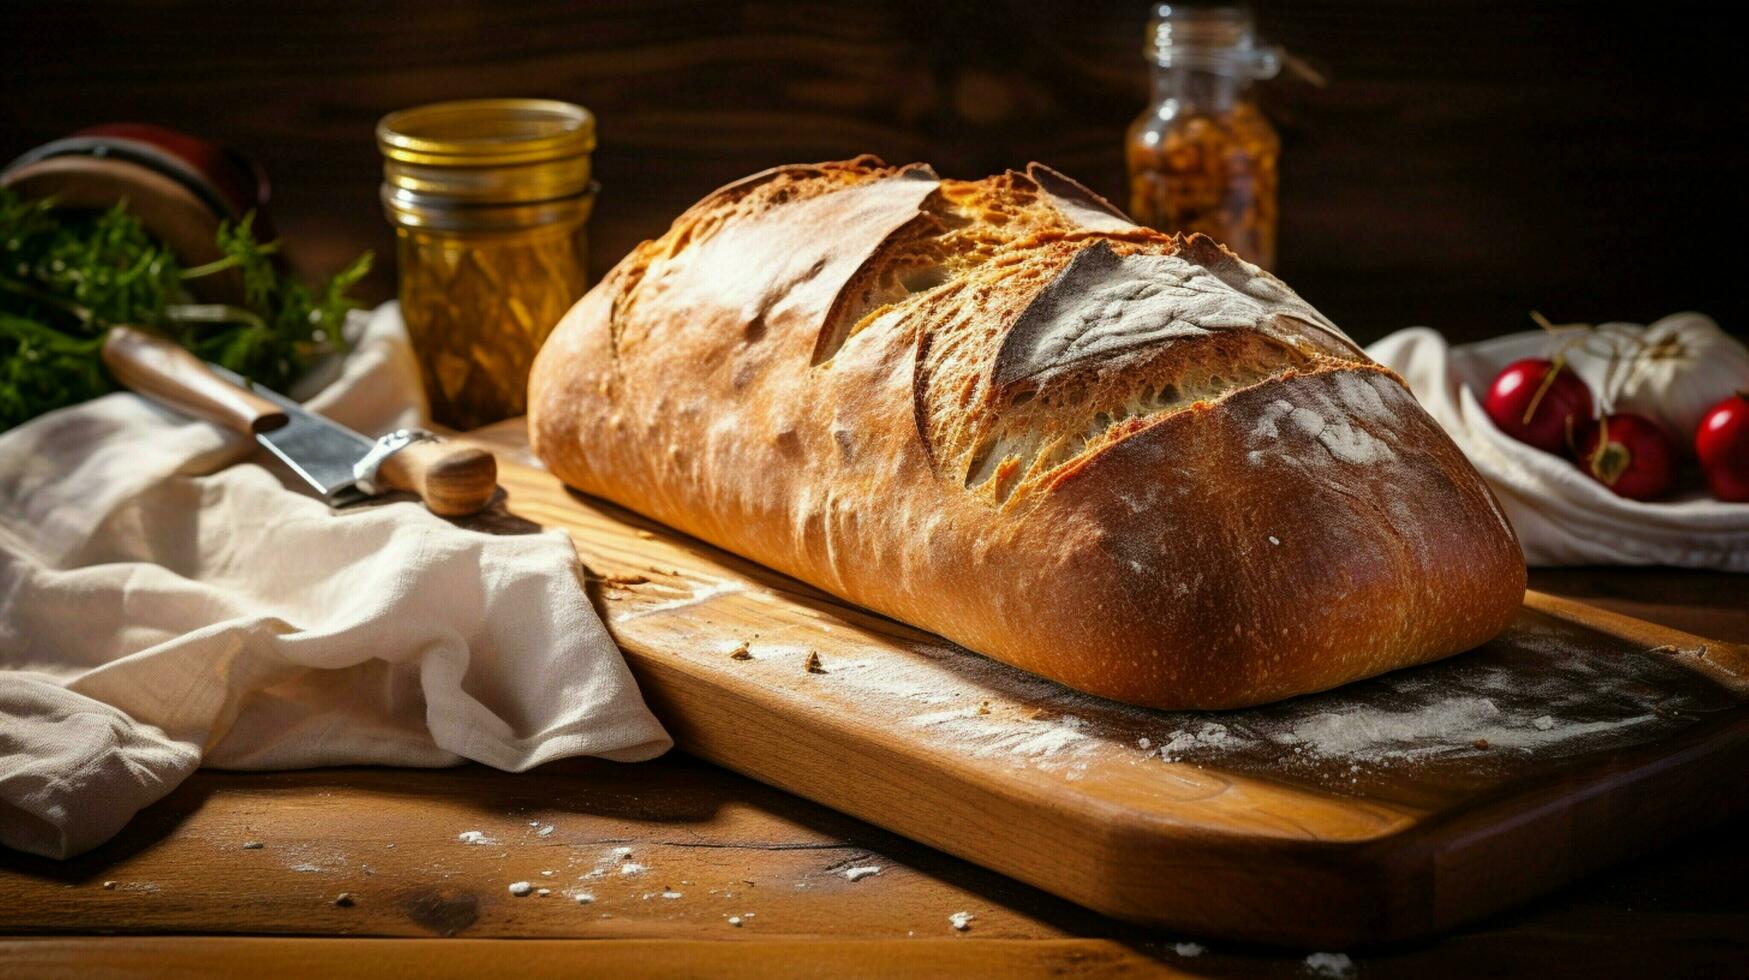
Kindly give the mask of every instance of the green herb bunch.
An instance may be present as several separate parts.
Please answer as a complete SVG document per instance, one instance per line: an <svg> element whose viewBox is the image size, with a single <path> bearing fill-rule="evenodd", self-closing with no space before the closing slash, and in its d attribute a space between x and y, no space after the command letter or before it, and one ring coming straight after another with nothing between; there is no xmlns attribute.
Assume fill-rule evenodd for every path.
<svg viewBox="0 0 1749 980"><path fill-rule="evenodd" d="M256 240L252 215L221 225L216 238L222 258L196 268L182 268L173 254L120 205L103 212L56 209L52 200L25 200L0 187L0 432L45 412L104 394L116 388L101 364L99 352L106 329L119 323L146 327L172 339L205 360L216 362L268 387L282 391L322 355L344 347L342 328L347 311L357 306L346 294L368 271L373 257L367 252L316 289L289 278L272 261L280 243ZM243 285L244 305L195 303L187 293L187 282L237 269Z"/></svg>

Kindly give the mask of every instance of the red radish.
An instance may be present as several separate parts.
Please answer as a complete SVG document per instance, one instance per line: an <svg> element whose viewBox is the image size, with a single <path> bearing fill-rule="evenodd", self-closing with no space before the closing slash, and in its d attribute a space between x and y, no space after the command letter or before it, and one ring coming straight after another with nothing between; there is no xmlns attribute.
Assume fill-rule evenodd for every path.
<svg viewBox="0 0 1749 980"><path fill-rule="evenodd" d="M1676 457L1674 446L1658 425L1645 417L1631 413L1614 413L1605 416L1586 428L1579 439L1577 461L1584 470L1619 496L1642 501L1655 499L1669 490L1674 480Z"/></svg>
<svg viewBox="0 0 1749 980"><path fill-rule="evenodd" d="M1520 360L1509 365L1496 376L1483 402L1485 410L1501 430L1520 441L1552 453L1561 453L1569 444L1571 436L1591 420L1593 412L1591 391L1560 358L1553 360L1531 358Z"/></svg>
<svg viewBox="0 0 1749 980"><path fill-rule="evenodd" d="M1749 393L1739 392L1714 405L1703 418L1695 434L1694 446L1713 496L1720 500L1732 502L1749 502Z"/></svg>

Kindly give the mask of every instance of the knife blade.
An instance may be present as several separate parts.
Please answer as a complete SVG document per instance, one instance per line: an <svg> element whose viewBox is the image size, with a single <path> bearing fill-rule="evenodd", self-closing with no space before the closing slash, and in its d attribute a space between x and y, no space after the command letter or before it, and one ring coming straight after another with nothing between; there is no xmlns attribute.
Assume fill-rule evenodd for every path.
<svg viewBox="0 0 1749 980"><path fill-rule="evenodd" d="M294 400L252 382L217 364L206 362L206 366L221 378L276 405L287 418L286 424L255 433L255 440L335 506L344 506L366 499L369 495L358 487L354 467L371 452L376 442L334 421L310 412Z"/></svg>

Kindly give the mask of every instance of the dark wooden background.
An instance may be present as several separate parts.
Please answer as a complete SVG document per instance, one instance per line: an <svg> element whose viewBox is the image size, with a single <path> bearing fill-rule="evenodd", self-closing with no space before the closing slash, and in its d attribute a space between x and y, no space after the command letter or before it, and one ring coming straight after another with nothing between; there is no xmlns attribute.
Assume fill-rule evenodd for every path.
<svg viewBox="0 0 1749 980"><path fill-rule="evenodd" d="M275 216L303 268L325 271L365 246L387 255L393 243L377 204L373 122L387 110L433 100L490 95L541 95L583 102L600 115L599 177L605 187L592 225L597 273L712 187L771 164L875 152L892 161L927 159L949 176L974 176L1042 159L1122 201L1121 132L1147 99L1147 72L1139 53L1148 3L876 0L842 3L759 0L492 0L13 2L0 11L0 157L103 120L153 120L231 142L258 155L276 180ZM1262 3L1262 29L1330 74L1326 89L1278 80L1265 98L1284 136L1281 275L1363 341L1409 323L1427 323L1467 339L1526 328L1533 307L1558 320L1650 319L1679 309L1702 308L1739 334L1749 327L1749 307L1738 270L1746 177L1743 33L1704 5L1441 2ZM368 286L372 300L393 292L388 262Z"/></svg>

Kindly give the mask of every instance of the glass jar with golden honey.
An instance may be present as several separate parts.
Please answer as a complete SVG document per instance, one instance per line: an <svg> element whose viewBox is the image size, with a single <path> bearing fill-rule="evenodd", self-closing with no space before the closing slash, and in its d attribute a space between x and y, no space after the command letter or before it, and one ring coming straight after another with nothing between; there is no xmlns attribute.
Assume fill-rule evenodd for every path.
<svg viewBox="0 0 1749 980"><path fill-rule="evenodd" d="M1254 81L1273 77L1281 67L1278 49L1258 45L1250 12L1240 6L1188 6L1176 2L1157 5L1144 51L1153 64L1154 103L1129 127L1126 148L1130 186L1130 212L1138 222L1168 232L1203 232L1250 261L1268 269L1276 261L1278 135L1256 105L1251 89Z"/></svg>
<svg viewBox="0 0 1749 980"><path fill-rule="evenodd" d="M484 99L434 104L391 113L377 125L377 141L385 160L382 199L387 215L397 230L401 311L420 365L434 421L457 428L473 428L524 412L527 380L534 356L555 325L586 289L586 224L595 196L590 157L595 144L594 118L585 108L564 102L528 99Z"/></svg>

